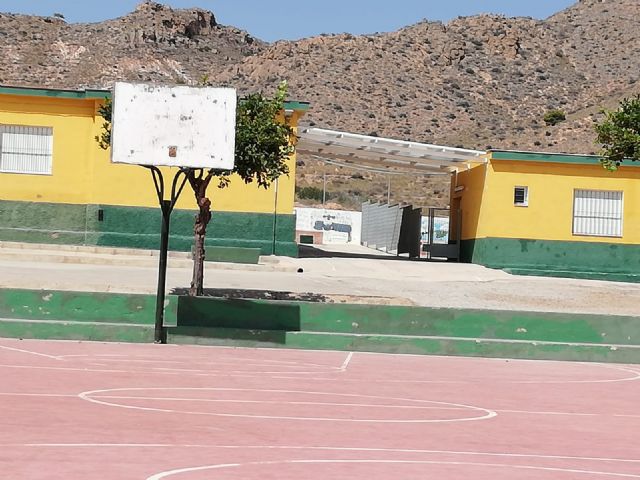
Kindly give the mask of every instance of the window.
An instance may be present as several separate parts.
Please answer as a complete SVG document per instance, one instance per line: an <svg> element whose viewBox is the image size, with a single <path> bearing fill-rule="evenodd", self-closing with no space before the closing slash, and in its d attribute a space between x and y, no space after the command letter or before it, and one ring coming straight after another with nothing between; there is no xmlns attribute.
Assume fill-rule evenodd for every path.
<svg viewBox="0 0 640 480"><path fill-rule="evenodd" d="M524 186L516 186L514 189L514 206L528 206L528 187Z"/></svg>
<svg viewBox="0 0 640 480"><path fill-rule="evenodd" d="M0 172L34 174L52 174L52 154L53 136L52 127L41 127L6 125L0 125Z"/></svg>
<svg viewBox="0 0 640 480"><path fill-rule="evenodd" d="M616 237L622 236L623 193L619 191L574 190L573 225L573 235L588 235L593 236Z"/></svg>

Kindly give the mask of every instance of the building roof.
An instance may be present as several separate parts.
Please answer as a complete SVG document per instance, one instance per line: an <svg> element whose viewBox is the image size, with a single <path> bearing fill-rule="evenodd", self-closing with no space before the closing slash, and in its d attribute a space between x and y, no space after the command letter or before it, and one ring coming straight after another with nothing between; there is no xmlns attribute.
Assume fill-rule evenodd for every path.
<svg viewBox="0 0 640 480"><path fill-rule="evenodd" d="M594 155L586 155L559 153L531 152L527 151L494 150L489 151L491 161L492 160L523 161L549 163L577 164L588 165L600 165L601 157ZM640 162L634 162L630 160L622 165L624 166L633 166L640 167Z"/></svg>
<svg viewBox="0 0 640 480"><path fill-rule="evenodd" d="M63 89L37 88L33 87L0 86L0 94L11 95L34 96L54 98L81 99L101 99L108 98L111 94L109 90L91 89L77 90Z"/></svg>
<svg viewBox="0 0 640 480"><path fill-rule="evenodd" d="M400 171L418 173L429 175L444 175L459 168L468 168L469 163L486 163L486 152L377 137L316 128L305 128L298 132L299 139L296 148L298 154L307 154L321 160L348 167L364 167L380 173L396 173Z"/></svg>
<svg viewBox="0 0 640 480"><path fill-rule="evenodd" d="M103 89L84 89L80 90L41 88L31 87L5 86L0 86L0 94L11 95L33 96L55 98L78 99L103 99L110 98L112 93L111 90ZM311 105L307 102L293 101L287 101L285 104L285 110L307 111Z"/></svg>

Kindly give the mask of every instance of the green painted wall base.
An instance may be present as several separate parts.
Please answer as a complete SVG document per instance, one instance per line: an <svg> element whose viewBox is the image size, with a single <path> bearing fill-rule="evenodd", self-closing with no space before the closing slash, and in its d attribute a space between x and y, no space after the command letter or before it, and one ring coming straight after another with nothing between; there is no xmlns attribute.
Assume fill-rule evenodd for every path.
<svg viewBox="0 0 640 480"><path fill-rule="evenodd" d="M635 363L640 363L640 317L480 310L468 310L378 305L359 305L280 301L232 300L201 297L170 297L165 312L169 342L211 345L298 348L426 354ZM155 297L151 295L19 290L0 290L0 336L19 338L152 342L155 311Z"/></svg>
<svg viewBox="0 0 640 480"><path fill-rule="evenodd" d="M519 358L640 363L640 317L433 308L417 307L244 300L180 297L178 304L178 326L169 330L169 342L233 346L302 348L424 354L480 356Z"/></svg>
<svg viewBox="0 0 640 480"><path fill-rule="evenodd" d="M259 248L224 247L219 247L209 246L205 248L205 261L218 262L223 262L249 264L258 264L261 253Z"/></svg>
<svg viewBox="0 0 640 480"><path fill-rule="evenodd" d="M507 271L516 274L549 276L630 282L640 282L640 245L585 242L553 241L525 239L484 238L461 241L461 260Z"/></svg>
<svg viewBox="0 0 640 480"><path fill-rule="evenodd" d="M0 201L0 240L22 242L110 246L132 248L159 249L159 243L161 216L159 208L128 207L107 205L83 205L4 201ZM297 256L298 250L295 240L295 215L250 213L242 212L214 212L207 230L206 246L257 249L263 255ZM190 210L174 210L171 219L171 233L169 249L179 251L190 251L193 244L193 228L195 212Z"/></svg>
<svg viewBox="0 0 640 480"><path fill-rule="evenodd" d="M138 325L153 325L155 321L155 309L156 297L152 295L105 293L37 290L11 289L0 289L0 318L30 320L104 323ZM167 296L164 317L165 325L175 326L177 322L178 297L172 296Z"/></svg>
<svg viewBox="0 0 640 480"><path fill-rule="evenodd" d="M617 346L586 344L573 344L546 342L499 341L488 339L480 339L390 335L369 335L349 334L222 329L197 329L186 327L171 330L170 343L244 347L255 348L278 348L357 351L387 353L479 357L532 359L626 363L640 363L640 346Z"/></svg>
<svg viewBox="0 0 640 480"><path fill-rule="evenodd" d="M81 322L18 320L10 320L0 319L0 337L10 338L49 339L86 341L103 341L137 343L154 343L154 330L153 325L120 324L97 322Z"/></svg>

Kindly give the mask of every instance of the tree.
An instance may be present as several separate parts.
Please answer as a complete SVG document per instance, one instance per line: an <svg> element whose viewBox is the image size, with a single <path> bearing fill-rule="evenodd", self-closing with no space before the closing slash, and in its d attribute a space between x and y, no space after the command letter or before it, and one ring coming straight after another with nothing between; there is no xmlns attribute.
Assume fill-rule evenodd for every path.
<svg viewBox="0 0 640 480"><path fill-rule="evenodd" d="M194 264L190 295L195 296L203 294L205 248L206 229L212 217L210 200L207 195L207 189L213 178L217 178L219 188L225 188L231 183L231 174L236 174L245 184L256 183L259 187L267 189L277 178L290 172L286 161L294 152L295 135L292 128L282 118L288 85L284 82L279 85L273 98L264 97L263 93L252 93L237 103L236 121L235 164L233 171L205 170L190 169L187 173L187 178L194 194L198 208L194 224ZM99 110L99 114L105 119L101 134L95 138L100 148L106 149L110 146L112 105L108 99ZM202 83L208 83L206 78Z"/></svg>
<svg viewBox="0 0 640 480"><path fill-rule="evenodd" d="M622 100L617 110L611 111L605 111L605 119L594 127L598 136L596 142L602 145L601 162L606 169L615 171L624 160L640 161L640 93L631 98Z"/></svg>
<svg viewBox="0 0 640 480"><path fill-rule="evenodd" d="M555 109L546 112L543 118L544 122L549 126L553 126L566 120L566 115L563 110Z"/></svg>

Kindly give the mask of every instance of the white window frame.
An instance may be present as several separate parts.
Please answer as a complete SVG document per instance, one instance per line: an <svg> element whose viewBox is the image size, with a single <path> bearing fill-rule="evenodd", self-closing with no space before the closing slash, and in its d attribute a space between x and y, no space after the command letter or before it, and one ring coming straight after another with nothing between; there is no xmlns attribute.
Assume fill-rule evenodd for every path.
<svg viewBox="0 0 640 480"><path fill-rule="evenodd" d="M53 151L53 128L51 127L5 124L0 124L0 172L5 173L39 175L52 175Z"/></svg>
<svg viewBox="0 0 640 480"><path fill-rule="evenodd" d="M620 190L605 190L581 189L575 188L573 192L572 223L572 235L577 236L602 237L611 238L623 238L624 204L624 192ZM619 202L618 206L611 207L592 212L590 215L584 214L576 216L578 192L589 192L592 196L587 198L607 200L613 200ZM618 222L617 229L610 228L607 232L607 220L611 221ZM577 219L583 219L591 223L582 222L582 226L578 224ZM620 198L611 198L618 196Z"/></svg>
<svg viewBox="0 0 640 480"><path fill-rule="evenodd" d="M519 207L528 207L529 197L529 190L528 186L524 186L518 185L519 186L514 186L513 193L513 202L514 206ZM515 194L517 189L524 189L524 201L520 203L517 203L515 199Z"/></svg>

